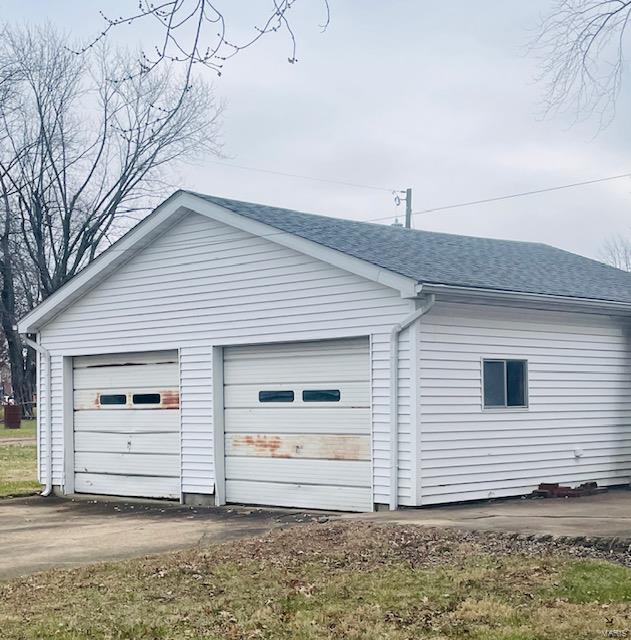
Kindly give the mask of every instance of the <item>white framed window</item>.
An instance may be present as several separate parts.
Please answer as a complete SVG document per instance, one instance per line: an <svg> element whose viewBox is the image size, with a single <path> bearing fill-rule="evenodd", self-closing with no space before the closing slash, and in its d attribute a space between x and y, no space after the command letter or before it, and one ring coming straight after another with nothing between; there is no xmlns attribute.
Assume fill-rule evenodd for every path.
<svg viewBox="0 0 631 640"><path fill-rule="evenodd" d="M483 405L484 409L519 408L528 408L528 364L526 359L502 359L483 359Z"/></svg>

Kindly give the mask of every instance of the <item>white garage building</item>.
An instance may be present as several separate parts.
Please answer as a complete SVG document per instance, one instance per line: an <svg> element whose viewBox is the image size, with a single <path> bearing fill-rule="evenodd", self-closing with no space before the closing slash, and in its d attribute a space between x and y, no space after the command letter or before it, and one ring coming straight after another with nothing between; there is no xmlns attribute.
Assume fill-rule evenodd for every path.
<svg viewBox="0 0 631 640"><path fill-rule="evenodd" d="M631 476L631 364L630 353L631 275L546 245L447 235L336 219L180 191L18 324L21 333L35 335L39 358L39 477L47 492L175 498L192 503L241 503L366 511L383 504L391 508L525 494L542 482L627 484Z"/></svg>

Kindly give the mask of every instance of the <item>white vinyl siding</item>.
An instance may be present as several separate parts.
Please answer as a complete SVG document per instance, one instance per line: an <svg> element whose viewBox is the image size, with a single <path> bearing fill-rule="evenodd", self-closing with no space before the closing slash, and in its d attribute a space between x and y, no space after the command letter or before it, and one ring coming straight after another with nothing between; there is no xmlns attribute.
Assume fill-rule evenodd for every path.
<svg viewBox="0 0 631 640"><path fill-rule="evenodd" d="M419 492L422 504L526 494L542 482L580 483L594 480L603 485L628 483L631 475L631 363L628 334L623 320L601 316L458 304L439 303L420 322L417 368L419 380L420 444ZM482 408L482 359L520 359L528 361L528 408ZM583 456L574 456L579 448Z"/></svg>
<svg viewBox="0 0 631 640"><path fill-rule="evenodd" d="M212 463L214 452L212 425L213 415L213 392L212 347L207 346L185 347L180 350L181 385L182 471L182 492L186 493L203 494L214 493L214 476Z"/></svg>
<svg viewBox="0 0 631 640"><path fill-rule="evenodd" d="M371 336L371 363L375 502L387 503L389 492L389 329L414 309L412 301L402 299L399 292L262 238L192 213L43 328L40 341L61 361L60 356L178 348L181 354L182 488L184 492L213 493L214 475L212 432L212 346L217 345L250 344L362 336ZM410 452L409 427L402 434L401 504L415 504L415 484ZM400 353L401 363L409 363L411 342L402 337ZM55 450L57 468L62 469L62 446ZM61 392L53 397L54 404L62 406Z"/></svg>

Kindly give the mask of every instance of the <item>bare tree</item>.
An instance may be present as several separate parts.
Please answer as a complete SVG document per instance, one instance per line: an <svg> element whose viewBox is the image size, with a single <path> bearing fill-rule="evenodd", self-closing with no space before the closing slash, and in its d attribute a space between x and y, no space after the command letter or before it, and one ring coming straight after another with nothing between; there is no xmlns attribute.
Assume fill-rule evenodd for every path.
<svg viewBox="0 0 631 640"><path fill-rule="evenodd" d="M625 37L631 14L631 0L554 0L552 9L543 21L540 32L534 44L542 53L541 79L546 85L546 111L553 111L572 108L577 118L596 113L600 116L601 124L605 124L615 115L615 105L622 83L624 64Z"/></svg>
<svg viewBox="0 0 631 640"><path fill-rule="evenodd" d="M12 384L17 390L19 401L28 407L35 388L35 363L34 354L26 351L18 334L13 328L15 321L24 309L27 296L21 295L19 284L28 280L26 273L20 275L17 257L22 255L19 234L16 230L16 220L11 214L11 198L15 192L9 185L10 181L8 173L16 168L20 156L26 149L20 149L14 154L5 153L12 146L5 127L0 127L0 156L4 156L4 161L0 167L0 326L2 330L2 343L3 365L8 364L11 374ZM12 86L23 78L13 60L2 57L0 61L0 112L6 122L16 123L19 117L20 101ZM32 290L29 285L28 292Z"/></svg>
<svg viewBox="0 0 631 640"><path fill-rule="evenodd" d="M0 274L2 280L0 318L8 349L16 400L25 402L33 389L32 353L25 349L13 327L18 316L55 291L93 259L134 220L140 219L167 190L166 172L179 162L219 152L219 121L221 110L209 86L176 76L166 64L150 75L130 73L129 55L110 51L104 44L94 48L85 57L74 54L59 33L47 28L3 29L0 47L0 148Z"/></svg>
<svg viewBox="0 0 631 640"><path fill-rule="evenodd" d="M289 63L297 63L296 39L289 15L297 0L269 0L268 7L258 19L251 36L242 41L233 38L228 29L226 13L220 0L165 0L158 2L147 0L138 0L136 10L125 15L114 17L101 10L100 14L105 23L103 30L80 51L85 52L99 42L105 39L112 30L120 26L147 23L157 29L158 39L151 50L142 52L139 60L138 73L146 73L164 61L184 63L188 74L194 64L206 66L221 75L225 62L269 34L284 32L288 38L290 45ZM321 0L324 12L323 21L320 26L324 32L330 20L329 0ZM242 14L245 8L242 4L238 9Z"/></svg>
<svg viewBox="0 0 631 640"><path fill-rule="evenodd" d="M600 254L602 261L610 265L622 270L631 272L631 240L621 235L615 235L607 239L603 244Z"/></svg>

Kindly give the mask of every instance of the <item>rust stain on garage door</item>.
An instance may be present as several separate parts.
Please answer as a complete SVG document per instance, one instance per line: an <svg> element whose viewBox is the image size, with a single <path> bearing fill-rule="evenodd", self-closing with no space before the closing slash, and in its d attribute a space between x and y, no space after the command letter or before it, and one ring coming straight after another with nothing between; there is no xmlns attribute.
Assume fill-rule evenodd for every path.
<svg viewBox="0 0 631 640"><path fill-rule="evenodd" d="M226 444L227 454L232 455L283 458L301 458L347 460L369 460L369 438L365 436L302 435L239 434L228 437Z"/></svg>
<svg viewBox="0 0 631 640"><path fill-rule="evenodd" d="M176 390L163 390L161 393L161 408L168 409L178 409L180 406L180 393Z"/></svg>
<svg viewBox="0 0 631 640"><path fill-rule="evenodd" d="M252 435L245 435L235 438L234 443L235 448L240 450L241 455L269 456L274 457L289 457L286 455L282 455L279 451L283 446L282 436Z"/></svg>

